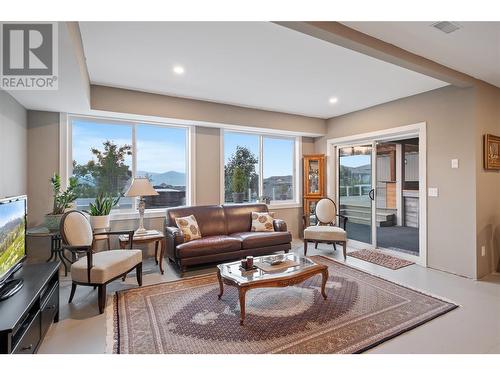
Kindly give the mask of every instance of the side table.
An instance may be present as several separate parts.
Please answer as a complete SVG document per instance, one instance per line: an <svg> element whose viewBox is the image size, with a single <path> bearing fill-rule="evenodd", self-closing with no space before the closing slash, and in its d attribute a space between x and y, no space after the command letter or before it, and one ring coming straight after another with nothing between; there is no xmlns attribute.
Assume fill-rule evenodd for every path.
<svg viewBox="0 0 500 375"><path fill-rule="evenodd" d="M164 274L163 263L164 254L165 250L164 240L164 236L160 231L155 234L140 236L134 236L132 240L133 244L144 244L155 243L155 260L159 267L160 271L162 275ZM121 249L125 249L129 244L129 237L124 235L119 236L119 243ZM158 258L158 251L160 247L160 253Z"/></svg>
<svg viewBox="0 0 500 375"><path fill-rule="evenodd" d="M59 230L49 230L48 228L41 226L36 227L28 228L26 234L29 237L41 237L50 238L51 242L51 253L49 258L46 262L56 261L59 259L64 267L66 277L68 273L68 266L73 262L65 256L64 251L61 244L61 238Z"/></svg>

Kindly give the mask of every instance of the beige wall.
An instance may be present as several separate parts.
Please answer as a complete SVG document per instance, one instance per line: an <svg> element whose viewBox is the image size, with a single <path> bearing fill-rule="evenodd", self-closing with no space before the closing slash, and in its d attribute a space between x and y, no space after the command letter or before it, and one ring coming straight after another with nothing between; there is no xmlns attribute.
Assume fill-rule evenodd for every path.
<svg viewBox="0 0 500 375"><path fill-rule="evenodd" d="M196 127L195 131L196 135L195 164L195 204L200 205L219 204L220 196L220 180L222 172L220 166L220 139L221 129L216 128Z"/></svg>
<svg viewBox="0 0 500 375"><path fill-rule="evenodd" d="M476 113L477 128L475 137L476 145L476 209L477 231L477 273L478 277L482 277L494 271L500 271L500 171L486 171L483 167L483 135L488 133L500 136L500 89L486 84L482 84L477 86ZM481 247L485 246L485 254L483 257Z"/></svg>
<svg viewBox="0 0 500 375"><path fill-rule="evenodd" d="M28 209L28 226L42 225L45 214L51 212L52 206L52 193L49 179L55 172L59 172L59 113L54 112L36 111L29 110L28 113L28 150L27 154L28 160Z"/></svg>
<svg viewBox="0 0 500 375"><path fill-rule="evenodd" d="M476 158L473 140L476 135L474 114L475 102L475 89L465 89L449 86L440 89L391 102L328 120L327 125L327 136L316 139L316 151L326 153L326 139L352 135L422 122L427 122L427 175L428 187L439 187L439 198L428 198L428 224L427 259L430 267L469 277L476 277L476 230L475 177ZM460 161L460 169L451 169L450 160L457 157Z"/></svg>
<svg viewBox="0 0 500 375"><path fill-rule="evenodd" d="M8 196L27 194L27 112L25 108L17 102L14 98L4 91L0 90L0 198Z"/></svg>
<svg viewBox="0 0 500 375"><path fill-rule="evenodd" d="M170 118L192 121L200 121L219 124L235 125L300 132L320 135L325 133L325 121L322 119L242 107L211 102L142 92L111 87L91 85L91 109L104 111Z"/></svg>

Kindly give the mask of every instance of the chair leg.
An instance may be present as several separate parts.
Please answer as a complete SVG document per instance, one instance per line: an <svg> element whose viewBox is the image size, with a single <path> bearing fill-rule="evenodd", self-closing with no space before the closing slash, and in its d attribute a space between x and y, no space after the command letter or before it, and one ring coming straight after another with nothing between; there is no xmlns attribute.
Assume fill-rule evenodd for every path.
<svg viewBox="0 0 500 375"><path fill-rule="evenodd" d="M344 261L346 261L347 253L347 241L343 241L345 242L342 242L343 249Z"/></svg>
<svg viewBox="0 0 500 375"><path fill-rule="evenodd" d="M308 242L305 238L304 241L304 256L308 255L307 254L307 250Z"/></svg>
<svg viewBox="0 0 500 375"><path fill-rule="evenodd" d="M333 243L334 251L337 251L336 247L336 243L334 241Z"/></svg>
<svg viewBox="0 0 500 375"><path fill-rule="evenodd" d="M104 284L98 286L98 302L99 312L101 315L104 311L106 303L106 285Z"/></svg>
<svg viewBox="0 0 500 375"><path fill-rule="evenodd" d="M77 284L73 283L72 283L70 295L68 303L71 303L72 301L76 290Z"/></svg>
<svg viewBox="0 0 500 375"><path fill-rule="evenodd" d="M315 248L316 250L318 246L318 242L315 242Z"/></svg>
<svg viewBox="0 0 500 375"><path fill-rule="evenodd" d="M136 267L136 274L137 282L139 286L142 286L142 263L139 263Z"/></svg>

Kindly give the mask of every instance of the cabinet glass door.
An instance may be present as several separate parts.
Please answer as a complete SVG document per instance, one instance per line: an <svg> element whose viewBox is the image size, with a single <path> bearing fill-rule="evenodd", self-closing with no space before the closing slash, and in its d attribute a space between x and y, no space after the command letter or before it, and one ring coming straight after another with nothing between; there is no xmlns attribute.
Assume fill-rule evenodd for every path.
<svg viewBox="0 0 500 375"><path fill-rule="evenodd" d="M374 197L374 192L372 189L372 145L339 147L338 152L339 177L338 182L339 210L340 214L348 217L347 227L346 227L348 238L369 244L372 244L372 201Z"/></svg>

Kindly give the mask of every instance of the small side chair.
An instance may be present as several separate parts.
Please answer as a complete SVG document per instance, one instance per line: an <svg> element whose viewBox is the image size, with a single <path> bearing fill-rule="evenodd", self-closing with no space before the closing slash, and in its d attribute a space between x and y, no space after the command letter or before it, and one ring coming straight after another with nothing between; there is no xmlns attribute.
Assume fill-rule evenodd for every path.
<svg viewBox="0 0 500 375"><path fill-rule="evenodd" d="M106 232L107 235L112 235L129 234L130 249L126 250L106 250L99 252L93 252L93 247L94 237L92 228L88 219L82 212L74 210L64 214L61 220L60 227L63 248L71 252L75 255L85 255L71 265L71 271L72 285L68 304L72 302L76 289L77 285L91 286L98 289L98 305L100 314L102 314L106 305L106 285L119 278L125 278L127 274L135 268L138 285L142 287L142 250L132 250L133 231L120 231Z"/></svg>
<svg viewBox="0 0 500 375"><path fill-rule="evenodd" d="M348 218L343 215L337 214L337 209L334 201L329 198L322 198L316 205L314 214L317 220L317 224L313 226L309 226L304 229L304 255L307 255L308 242L315 242L315 248L317 248L318 243L326 243L333 244L334 250L336 250L336 243L342 244L343 248L344 261L346 258L347 252L347 237L346 226ZM335 224L342 220L343 222L343 228L342 228ZM304 228L306 225L306 218L304 215ZM337 216L340 220L337 221Z"/></svg>

